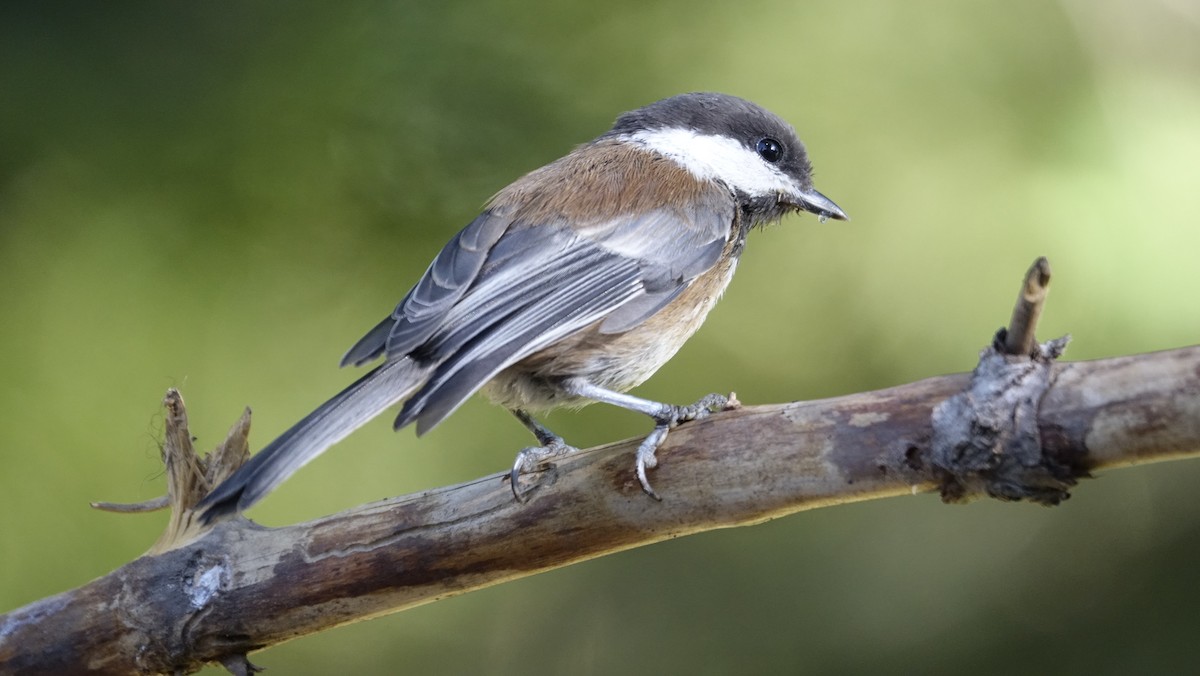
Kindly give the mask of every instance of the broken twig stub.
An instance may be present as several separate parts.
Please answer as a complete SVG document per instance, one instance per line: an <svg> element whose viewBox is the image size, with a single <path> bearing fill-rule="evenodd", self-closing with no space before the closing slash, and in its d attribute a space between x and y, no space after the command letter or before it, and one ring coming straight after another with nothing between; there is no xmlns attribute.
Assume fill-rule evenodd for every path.
<svg viewBox="0 0 1200 676"><path fill-rule="evenodd" d="M1009 326L998 331L991 345L983 351L966 390L937 406L932 413L932 460L943 501L960 502L981 494L1008 501L1027 500L1053 506L1070 496L1068 491L1087 471L1045 452L1037 422L1043 398L1053 383L1053 363L1063 352L1071 337L1067 336L1039 344L1033 336L1049 289L1050 267L1046 257L1039 257L1026 273Z"/></svg>

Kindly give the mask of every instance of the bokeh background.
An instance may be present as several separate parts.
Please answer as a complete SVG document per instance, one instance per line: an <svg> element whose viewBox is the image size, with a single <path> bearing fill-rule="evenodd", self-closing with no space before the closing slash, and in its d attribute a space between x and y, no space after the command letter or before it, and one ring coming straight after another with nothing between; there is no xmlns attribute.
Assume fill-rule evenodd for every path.
<svg viewBox="0 0 1200 676"><path fill-rule="evenodd" d="M683 402L713 390L735 390L750 404L839 395L972 368L978 350L1007 318L1020 276L1038 254L1050 257L1056 276L1041 335L1074 334L1068 358L1085 360L1200 343L1200 4L1186 0L934 2L611 0L601 2L4 3L0 19L0 612L84 583L144 552L165 523L165 514L119 516L90 510L90 500L141 501L165 492L158 451L165 388L183 390L199 448L214 447L245 406L253 406L256 449L355 376L335 368L342 351L390 310L444 242L502 185L605 130L617 113L684 90L719 90L749 97L794 122L809 146L820 188L854 217L848 225L797 216L752 237L736 281L701 333L640 394ZM752 528L713 532L632 551L288 643L252 657L275 673L714 674L737 673L1180 673L1198 661L1200 461L1118 470L1086 483L1059 509L985 503L949 508L928 495L807 512ZM475 400L423 440L378 420L301 472L250 514L267 525L294 522L374 500L502 471L528 437L505 412ZM550 418L551 426L581 446L646 432L640 416L595 407Z"/></svg>

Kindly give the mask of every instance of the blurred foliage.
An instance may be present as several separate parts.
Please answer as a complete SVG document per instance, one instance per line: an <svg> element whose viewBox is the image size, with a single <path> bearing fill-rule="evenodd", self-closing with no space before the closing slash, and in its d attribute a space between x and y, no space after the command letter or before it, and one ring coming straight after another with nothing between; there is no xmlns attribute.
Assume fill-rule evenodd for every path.
<svg viewBox="0 0 1200 676"><path fill-rule="evenodd" d="M93 513L88 500L142 501L164 491L158 456L161 392L177 385L187 398L200 448L212 448L247 403L255 407L255 445L261 445L354 376L335 367L340 354L398 300L442 244L503 184L605 130L617 113L684 90L722 90L755 100L794 122L809 145L820 188L854 217L848 225L796 217L753 237L734 285L703 331L640 393L677 402L732 388L749 404L831 396L967 369L1008 312L1025 266L1045 254L1057 273L1041 334L1074 333L1070 359L1115 356L1197 343L1200 336L1200 189L1200 4L1177 0L1123 0L989 3L748 0L732 5L663 0L549 3L507 2L5 3L0 15L0 543L0 611L87 582L145 551L165 517ZM1193 665L1200 550L1200 463L1182 462L1111 473L1087 484L1061 509L992 504L944 508L931 495L817 511L753 528L705 534L598 560L283 645L253 658L281 673L868 673L1175 673ZM251 514L265 523L283 523L503 469L528 438L505 412L474 401L424 440L375 422L308 467ZM644 419L598 407L551 416L552 426L581 445L645 432Z"/></svg>

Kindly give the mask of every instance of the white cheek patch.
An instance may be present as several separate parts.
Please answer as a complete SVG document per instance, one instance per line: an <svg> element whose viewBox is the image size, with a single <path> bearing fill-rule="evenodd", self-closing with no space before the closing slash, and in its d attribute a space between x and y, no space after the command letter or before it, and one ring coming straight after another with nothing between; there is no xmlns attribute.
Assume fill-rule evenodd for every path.
<svg viewBox="0 0 1200 676"><path fill-rule="evenodd" d="M664 155L680 165L700 180L718 180L733 188L753 196L795 192L796 184L783 173L763 160L760 156L737 141L727 137L699 134L690 130L673 128L638 131L628 136L633 142Z"/></svg>

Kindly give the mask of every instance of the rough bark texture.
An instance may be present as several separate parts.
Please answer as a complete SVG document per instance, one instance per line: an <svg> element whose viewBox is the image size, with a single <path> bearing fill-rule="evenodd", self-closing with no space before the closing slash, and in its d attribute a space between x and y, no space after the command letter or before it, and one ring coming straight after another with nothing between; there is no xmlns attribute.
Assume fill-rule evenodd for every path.
<svg viewBox="0 0 1200 676"><path fill-rule="evenodd" d="M656 503L642 492L630 468L634 441L588 449L527 480L537 486L526 505L514 502L504 475L372 504L307 523L269 530L239 517L203 530L191 520L197 482L208 482L222 469L211 466L185 469L200 478L171 483L177 517L152 552L87 585L0 616L0 673L183 673L217 661L244 672L247 652L336 625L388 613L594 557L708 529L750 524L810 508L945 488L947 470L934 462L932 413L937 406L968 389L968 374L934 378L885 390L820 401L742 408L678 427L659 452L661 464L652 477L664 500ZM1053 364L1036 418L1042 453L1080 478L1099 469L1200 454L1200 346L1165 352L1089 362ZM237 457L243 450L248 419L242 420L219 455ZM181 400L168 395L169 421L186 426Z"/></svg>

